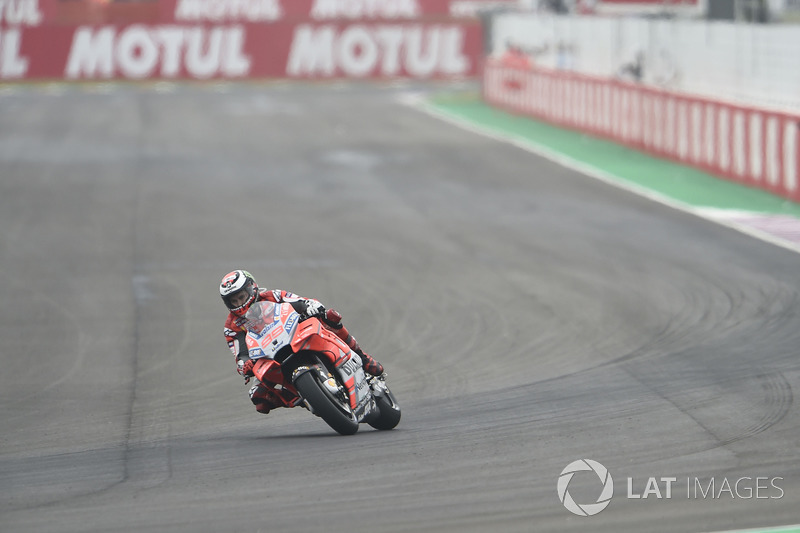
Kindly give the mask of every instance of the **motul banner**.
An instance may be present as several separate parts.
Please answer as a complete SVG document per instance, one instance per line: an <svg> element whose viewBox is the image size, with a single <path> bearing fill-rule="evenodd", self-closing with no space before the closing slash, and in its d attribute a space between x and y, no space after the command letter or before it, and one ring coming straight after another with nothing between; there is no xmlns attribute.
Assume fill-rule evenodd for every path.
<svg viewBox="0 0 800 533"><path fill-rule="evenodd" d="M163 20L188 21L272 21L296 19L322 21L328 20L407 19L417 19L431 14L448 15L451 0L162 0L161 4Z"/></svg>
<svg viewBox="0 0 800 533"><path fill-rule="evenodd" d="M59 79L71 80L146 79L333 78L459 78L476 76L482 52L482 30L478 19L451 15L452 6L499 5L499 0L171 0L140 2L103 2L92 0L0 0L0 80Z"/></svg>
<svg viewBox="0 0 800 533"><path fill-rule="evenodd" d="M17 27L0 29L0 80L37 79L93 80L130 79L288 78L447 78L476 76L482 49L481 27L477 21L454 23L417 23L405 21L373 23L277 23L266 25L253 23L216 25L194 24L166 24L162 25Z"/></svg>
<svg viewBox="0 0 800 533"><path fill-rule="evenodd" d="M444 21L450 18L474 17L481 9L516 6L518 0L172 0L113 2L98 0L0 0L0 26L80 25L84 24L181 23L265 23L285 21L308 21L313 22L336 21L374 21L413 20Z"/></svg>
<svg viewBox="0 0 800 533"><path fill-rule="evenodd" d="M578 74L535 67L523 68L505 66L501 62L490 61L484 69L483 90L486 101L514 112L529 115L563 126L613 140L637 149L699 168L727 179L763 189L795 201L800 201L800 115L777 112L694 97L617 81Z"/></svg>

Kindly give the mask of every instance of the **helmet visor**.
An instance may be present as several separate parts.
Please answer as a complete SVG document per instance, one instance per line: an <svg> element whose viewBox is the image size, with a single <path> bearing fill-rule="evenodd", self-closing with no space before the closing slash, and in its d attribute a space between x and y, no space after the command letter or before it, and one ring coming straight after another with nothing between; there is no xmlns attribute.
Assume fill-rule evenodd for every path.
<svg viewBox="0 0 800 533"><path fill-rule="evenodd" d="M223 300L226 306L231 310L236 310L241 308L247 304L254 296L254 289L251 284L248 284L240 290L223 297Z"/></svg>

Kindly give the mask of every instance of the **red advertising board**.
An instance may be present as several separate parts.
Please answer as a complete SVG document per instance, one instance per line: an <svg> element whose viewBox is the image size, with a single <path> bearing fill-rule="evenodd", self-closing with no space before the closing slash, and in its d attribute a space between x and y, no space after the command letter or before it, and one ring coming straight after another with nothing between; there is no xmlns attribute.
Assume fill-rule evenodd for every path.
<svg viewBox="0 0 800 533"><path fill-rule="evenodd" d="M417 19L433 15L449 15L450 0L162 0L160 3L162 11L162 20L172 20L181 22L198 21L232 21L267 22L283 20L308 20L319 21L342 20L388 20Z"/></svg>
<svg viewBox="0 0 800 533"><path fill-rule="evenodd" d="M58 4L58 0L0 0L0 28L22 26L37 26L45 24L52 20L55 15Z"/></svg>
<svg viewBox="0 0 800 533"><path fill-rule="evenodd" d="M0 0L0 81L35 79L92 80L127 79L351 78L456 78L477 76L482 51L482 31L478 19L446 15L454 0L172 0L110 3L81 0Z"/></svg>
<svg viewBox="0 0 800 533"><path fill-rule="evenodd" d="M78 80L127 79L294 78L439 78L476 76L482 48L481 29L479 23L421 23L404 21L393 23L294 23L210 25L153 25L103 26L7 28L0 30L0 79L55 79Z"/></svg>
<svg viewBox="0 0 800 533"><path fill-rule="evenodd" d="M229 23L234 22L265 23L287 21L358 21L437 20L474 17L481 9L517 6L517 0L141 0L115 1L99 0L0 0L0 26L18 26L152 23Z"/></svg>

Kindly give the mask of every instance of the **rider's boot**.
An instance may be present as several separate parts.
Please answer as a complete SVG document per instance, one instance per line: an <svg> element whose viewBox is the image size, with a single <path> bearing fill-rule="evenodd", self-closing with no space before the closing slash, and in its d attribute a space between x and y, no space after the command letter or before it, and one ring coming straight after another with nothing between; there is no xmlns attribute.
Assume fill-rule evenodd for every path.
<svg viewBox="0 0 800 533"><path fill-rule="evenodd" d="M342 327L337 333L341 337L340 331L344 331L346 335L343 339L353 351L357 353L362 358L362 365L366 373L375 376L381 376L384 372L384 367L370 355L363 351L354 337L348 333L345 327Z"/></svg>
<svg viewBox="0 0 800 533"><path fill-rule="evenodd" d="M384 372L384 367L371 356L362 350L357 341L341 323L341 315L333 310L328 310L326 314L326 322L347 345L361 357L362 361L362 365L366 373L375 376L381 376Z"/></svg>
<svg viewBox="0 0 800 533"><path fill-rule="evenodd" d="M384 368L381 364L368 354L362 350L361 351L357 344L354 350L362 357L363 367L366 373L376 377L384 374Z"/></svg>

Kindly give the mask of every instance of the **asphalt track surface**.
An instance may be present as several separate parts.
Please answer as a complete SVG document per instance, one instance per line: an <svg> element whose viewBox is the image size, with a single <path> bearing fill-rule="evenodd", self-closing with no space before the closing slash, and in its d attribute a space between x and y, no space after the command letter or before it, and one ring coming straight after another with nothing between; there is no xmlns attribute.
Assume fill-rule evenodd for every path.
<svg viewBox="0 0 800 533"><path fill-rule="evenodd" d="M0 531L7 532L317 532L707 531L800 522L800 421L793 395L800 385L800 255L591 180L517 148L467 132L398 103L399 89L255 85L185 86L161 93L154 87L121 86L93 94L82 89L17 91L0 97L0 321L2 364L0 376ZM337 308L362 344L385 364L404 413L398 429L384 433L364 427L354 437L341 437L301 408L262 416L253 409L220 333L225 313L215 288L223 273L245 266L266 286L288 289ZM614 498L607 509L593 517L574 516L559 503L555 482L565 465L581 457L600 461L615 478ZM680 483L694 477L720 484L744 477L783 478L758 498L690 498ZM628 499L627 477L641 495L648 477L676 477L672 498ZM591 503L599 493L598 479L583 472L569 488L576 501Z"/></svg>

